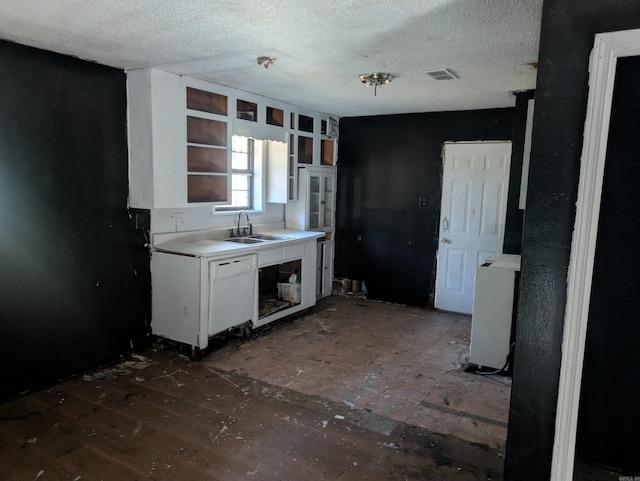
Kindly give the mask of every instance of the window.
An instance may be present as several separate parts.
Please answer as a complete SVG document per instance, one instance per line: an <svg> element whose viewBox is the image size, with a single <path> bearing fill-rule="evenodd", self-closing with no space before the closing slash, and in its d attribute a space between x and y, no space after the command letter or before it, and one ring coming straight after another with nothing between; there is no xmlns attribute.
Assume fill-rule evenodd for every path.
<svg viewBox="0 0 640 481"><path fill-rule="evenodd" d="M255 144L254 139L240 136L232 136L232 175L231 204L217 207L218 211L254 210L254 190Z"/></svg>
<svg viewBox="0 0 640 481"><path fill-rule="evenodd" d="M242 210L263 212L265 208L267 153L269 141L262 140L233 134L231 145L231 181L230 204L216 206L216 212L236 212Z"/></svg>

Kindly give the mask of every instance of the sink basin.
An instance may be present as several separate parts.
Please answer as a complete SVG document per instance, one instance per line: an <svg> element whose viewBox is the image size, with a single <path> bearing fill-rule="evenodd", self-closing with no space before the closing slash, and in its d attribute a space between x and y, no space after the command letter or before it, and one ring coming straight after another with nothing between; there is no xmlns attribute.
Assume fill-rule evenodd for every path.
<svg viewBox="0 0 640 481"><path fill-rule="evenodd" d="M284 240L288 237L265 234L257 234L249 236L249 238L253 239L264 240Z"/></svg>
<svg viewBox="0 0 640 481"><path fill-rule="evenodd" d="M230 242L232 242L244 244L252 244L264 242L262 240L257 238L241 237L237 237L235 238L231 238L225 239L225 241Z"/></svg>

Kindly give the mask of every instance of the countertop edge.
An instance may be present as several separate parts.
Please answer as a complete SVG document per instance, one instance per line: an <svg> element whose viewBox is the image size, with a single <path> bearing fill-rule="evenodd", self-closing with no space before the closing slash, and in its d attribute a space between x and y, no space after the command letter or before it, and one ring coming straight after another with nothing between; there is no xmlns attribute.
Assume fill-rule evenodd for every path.
<svg viewBox="0 0 640 481"><path fill-rule="evenodd" d="M315 239L319 239L326 236L326 232L310 231L295 231L286 229L263 232L259 234L264 234L287 237L287 239L269 241L253 244L235 244L224 239L216 239L180 242L172 241L156 245L151 248L152 252L156 252L194 257L211 259L216 258L234 257L238 255L242 255L256 253L263 250L306 242Z"/></svg>

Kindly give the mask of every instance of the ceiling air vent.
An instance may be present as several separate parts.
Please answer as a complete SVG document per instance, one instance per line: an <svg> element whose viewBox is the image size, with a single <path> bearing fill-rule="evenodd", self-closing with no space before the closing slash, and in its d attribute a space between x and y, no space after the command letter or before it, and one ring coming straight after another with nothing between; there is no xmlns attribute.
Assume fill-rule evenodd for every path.
<svg viewBox="0 0 640 481"><path fill-rule="evenodd" d="M429 76L435 80L449 80L458 79L458 76L449 69L443 69L441 70L437 70L426 72Z"/></svg>

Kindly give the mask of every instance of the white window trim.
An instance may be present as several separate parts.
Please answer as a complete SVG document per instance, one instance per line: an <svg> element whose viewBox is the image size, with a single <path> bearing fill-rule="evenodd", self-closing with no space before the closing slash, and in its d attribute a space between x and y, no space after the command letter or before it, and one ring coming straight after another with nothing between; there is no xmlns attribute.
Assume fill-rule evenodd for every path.
<svg viewBox="0 0 640 481"><path fill-rule="evenodd" d="M253 205L250 209L232 206L222 209L222 205L216 208L216 215L234 215L243 210L250 213L262 213L265 209L266 163L267 159L266 152L266 141L253 138L254 142L253 173L253 190L252 195L253 201ZM230 193L232 192L230 185Z"/></svg>

